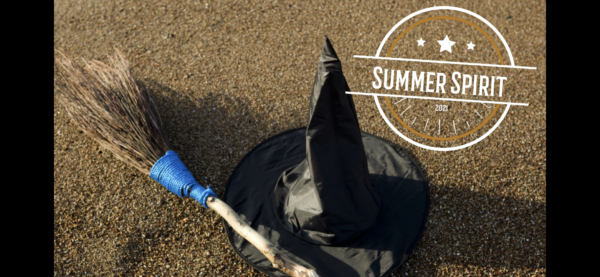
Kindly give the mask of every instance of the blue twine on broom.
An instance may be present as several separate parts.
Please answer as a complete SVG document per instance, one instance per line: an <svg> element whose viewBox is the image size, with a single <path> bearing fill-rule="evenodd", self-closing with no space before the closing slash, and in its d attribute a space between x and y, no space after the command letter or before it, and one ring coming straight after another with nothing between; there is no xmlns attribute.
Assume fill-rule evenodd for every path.
<svg viewBox="0 0 600 277"><path fill-rule="evenodd" d="M189 197L193 198L199 202L207 209L206 200L211 195L217 198L217 195L212 190L212 186L205 188L200 185L185 166L174 151L169 150L165 155L156 161L150 172L150 177L158 182L172 192L181 197Z"/></svg>

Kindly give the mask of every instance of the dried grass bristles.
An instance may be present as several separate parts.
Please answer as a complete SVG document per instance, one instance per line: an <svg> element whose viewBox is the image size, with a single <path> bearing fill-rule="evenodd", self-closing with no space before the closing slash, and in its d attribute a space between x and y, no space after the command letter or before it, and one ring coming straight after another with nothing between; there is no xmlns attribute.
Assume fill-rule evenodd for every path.
<svg viewBox="0 0 600 277"><path fill-rule="evenodd" d="M62 59L56 59L62 69L58 73L59 78L57 86L61 103L75 123L89 136L113 153L116 157L148 174L155 162L171 148L162 129L162 124L159 114L146 89L138 82L134 78L130 70L129 65L117 49L114 57L108 56L109 65L95 60L82 66L73 62L60 52Z"/></svg>

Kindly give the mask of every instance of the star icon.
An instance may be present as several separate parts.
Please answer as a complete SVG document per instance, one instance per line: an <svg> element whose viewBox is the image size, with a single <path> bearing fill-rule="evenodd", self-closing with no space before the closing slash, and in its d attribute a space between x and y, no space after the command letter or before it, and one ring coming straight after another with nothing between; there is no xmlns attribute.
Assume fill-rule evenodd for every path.
<svg viewBox="0 0 600 277"><path fill-rule="evenodd" d="M469 50L474 50L475 44L474 45L471 41L468 45L467 43L468 49Z"/></svg>
<svg viewBox="0 0 600 277"><path fill-rule="evenodd" d="M424 39L423 41L421 37L418 41L417 39L418 45L419 46L424 46L424 41L425 43Z"/></svg>
<svg viewBox="0 0 600 277"><path fill-rule="evenodd" d="M438 40L438 42L441 46L440 52L447 51L451 53L452 53L452 51L451 46L455 44L457 42L450 41L448 37L448 35L447 34L444 40Z"/></svg>

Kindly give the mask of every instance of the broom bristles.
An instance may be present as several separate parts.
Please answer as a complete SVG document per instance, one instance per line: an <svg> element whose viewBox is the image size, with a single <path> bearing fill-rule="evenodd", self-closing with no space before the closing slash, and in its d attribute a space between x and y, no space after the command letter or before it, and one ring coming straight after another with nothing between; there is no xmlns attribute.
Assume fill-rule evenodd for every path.
<svg viewBox="0 0 600 277"><path fill-rule="evenodd" d="M162 124L159 114L146 89L135 80L130 70L129 65L117 49L114 57L108 57L109 61L108 65L99 61L93 61L82 66L75 63L59 52L63 58L56 61L62 69L58 71L59 81L57 85L60 101L73 121L89 136L111 152L119 159L135 167L148 175L154 163L166 153L171 148L162 129Z"/></svg>
<svg viewBox="0 0 600 277"><path fill-rule="evenodd" d="M74 122L88 135L113 153L116 157L148 174L157 160L171 149L161 128L162 124L158 113L147 91L133 78L127 62L117 49L115 57L109 57L109 65L96 61L91 62L84 67L74 63L63 55L63 59L56 62L64 69L58 75L62 82L57 84L61 102ZM238 233L258 249L272 262L273 266L295 277L307 276L319 277L315 270L305 268L284 255L269 241L253 229L232 209L224 202L215 197L209 195L206 199L208 207L214 210L226 220L233 228Z"/></svg>

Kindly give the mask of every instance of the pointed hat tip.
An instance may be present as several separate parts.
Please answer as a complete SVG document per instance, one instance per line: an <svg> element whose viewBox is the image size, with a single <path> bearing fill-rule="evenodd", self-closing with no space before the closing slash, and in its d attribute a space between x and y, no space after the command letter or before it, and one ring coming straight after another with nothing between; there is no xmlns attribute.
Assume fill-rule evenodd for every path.
<svg viewBox="0 0 600 277"><path fill-rule="evenodd" d="M322 56L324 57L326 56L338 59L338 57L328 37L326 35L324 38L324 42L322 52Z"/></svg>

